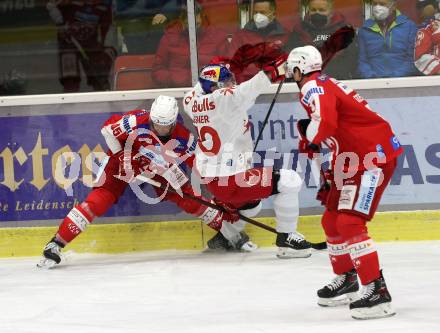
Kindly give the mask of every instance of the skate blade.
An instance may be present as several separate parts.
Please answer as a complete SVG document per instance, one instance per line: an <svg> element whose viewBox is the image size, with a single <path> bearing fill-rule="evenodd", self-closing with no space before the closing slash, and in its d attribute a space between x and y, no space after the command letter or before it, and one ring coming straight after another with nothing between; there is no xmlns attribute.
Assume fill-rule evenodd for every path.
<svg viewBox="0 0 440 333"><path fill-rule="evenodd" d="M44 258L40 260L40 261L36 266L41 269L51 269L55 266L57 265L55 261L51 259Z"/></svg>
<svg viewBox="0 0 440 333"><path fill-rule="evenodd" d="M258 246L250 241L246 243L240 248L240 252L253 252L257 250L258 248Z"/></svg>
<svg viewBox="0 0 440 333"><path fill-rule="evenodd" d="M291 248L285 247L278 247L278 251L276 256L280 259L302 258L307 258L311 256L311 249L295 250Z"/></svg>
<svg viewBox="0 0 440 333"><path fill-rule="evenodd" d="M347 305L352 302L357 298L357 293L355 292L353 293L349 293L332 298L318 298L318 305L324 307L335 307L340 306Z"/></svg>
<svg viewBox="0 0 440 333"><path fill-rule="evenodd" d="M384 303L376 305L370 308L360 308L352 309L350 310L352 318L359 320L367 320L372 319L387 318L395 315L396 313L392 308L390 303Z"/></svg>

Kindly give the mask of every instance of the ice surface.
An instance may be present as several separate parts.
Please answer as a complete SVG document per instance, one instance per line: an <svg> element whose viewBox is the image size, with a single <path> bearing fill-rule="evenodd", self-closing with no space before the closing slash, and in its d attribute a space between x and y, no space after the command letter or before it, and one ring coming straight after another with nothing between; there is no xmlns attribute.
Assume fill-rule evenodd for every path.
<svg viewBox="0 0 440 333"><path fill-rule="evenodd" d="M304 333L361 332L440 332L440 242L412 242L408 243L380 243L379 250L385 277L394 300L394 306L398 313L394 317L380 320L358 321L351 319L348 308L321 308L316 305L316 290L332 278L326 252L315 252L310 259L278 260L275 256L275 249L262 249L253 254L235 253L164 252L115 255L72 255L68 263L53 270L38 270L35 266L39 258L11 259L0 259L0 333L57 332L93 333L98 332L117 333L163 332L194 333L299 332Z"/></svg>

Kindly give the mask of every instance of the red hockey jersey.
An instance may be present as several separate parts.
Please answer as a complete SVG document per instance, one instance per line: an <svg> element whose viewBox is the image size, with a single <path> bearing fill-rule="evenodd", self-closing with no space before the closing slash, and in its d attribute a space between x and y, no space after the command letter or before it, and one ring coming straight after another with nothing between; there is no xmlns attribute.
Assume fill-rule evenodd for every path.
<svg viewBox="0 0 440 333"><path fill-rule="evenodd" d="M162 142L160 138L152 131L149 116L149 112L144 110L134 110L121 115L113 115L102 126L101 132L111 152L115 154L123 150L131 150L132 158L140 157L147 160L150 169L165 172L172 167L178 166L184 169L188 166L192 168L197 141L187 128L178 122L167 142Z"/></svg>
<svg viewBox="0 0 440 333"><path fill-rule="evenodd" d="M333 158L332 163L333 167L338 156L343 153L356 154L359 163L351 164L350 168L356 165L357 170L371 169L372 165L381 165L396 158L403 150L388 122L378 114L372 111L367 102L355 91L349 88L343 83L320 73L312 74L309 81L305 83L300 92L300 102L306 110L311 120L307 130L307 138L311 143L318 144L323 143L333 151ZM342 163L347 167L348 160Z"/></svg>
<svg viewBox="0 0 440 333"><path fill-rule="evenodd" d="M421 29L417 32L417 36L415 48L415 65L420 71L426 75L435 75L440 73L440 15L436 14L436 19L430 22L426 27Z"/></svg>

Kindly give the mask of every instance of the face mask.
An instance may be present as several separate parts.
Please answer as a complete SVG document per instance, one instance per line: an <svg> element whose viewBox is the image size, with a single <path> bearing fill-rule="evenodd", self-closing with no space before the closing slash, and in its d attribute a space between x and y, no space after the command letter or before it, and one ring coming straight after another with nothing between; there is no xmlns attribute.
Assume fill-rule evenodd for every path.
<svg viewBox="0 0 440 333"><path fill-rule="evenodd" d="M324 26L328 23L328 17L325 15L317 14L313 14L310 16L311 22L315 27L316 27L320 28Z"/></svg>
<svg viewBox="0 0 440 333"><path fill-rule="evenodd" d="M373 16L376 20L381 21L385 20L390 14L390 10L388 7L380 5L377 5L373 6Z"/></svg>
<svg viewBox="0 0 440 333"><path fill-rule="evenodd" d="M264 28L268 26L270 22L269 17L265 15L260 13L256 13L253 18L257 28L258 29Z"/></svg>

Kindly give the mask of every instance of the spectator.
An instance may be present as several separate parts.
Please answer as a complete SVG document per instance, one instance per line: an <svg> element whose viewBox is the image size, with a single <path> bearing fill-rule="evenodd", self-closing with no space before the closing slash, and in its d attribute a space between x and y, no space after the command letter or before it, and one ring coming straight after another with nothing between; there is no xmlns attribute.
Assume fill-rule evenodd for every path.
<svg viewBox="0 0 440 333"><path fill-rule="evenodd" d="M253 19L248 22L243 29L233 35L230 55L234 60L231 68L236 76L237 84L249 79L261 70L264 65L280 56L282 53L287 41L289 32L279 22L276 18L276 4L274 0L254 0L254 12Z"/></svg>
<svg viewBox="0 0 440 333"><path fill-rule="evenodd" d="M323 44L335 31L343 26L347 25L345 18L341 13L333 11L333 0L309 0L306 4L305 16L298 26L294 25L294 32L290 35L288 43L288 49L291 50L297 47L308 45L312 45L321 51ZM357 61L358 56L357 43L353 42L348 48L342 51L335 56L326 68L324 72L329 75L338 79L351 79L356 77Z"/></svg>
<svg viewBox="0 0 440 333"><path fill-rule="evenodd" d="M439 5L437 0L417 0L416 7L418 13L420 25L419 24L419 28L423 28L427 26L431 21L435 19L435 15L438 14L439 10Z"/></svg>
<svg viewBox="0 0 440 333"><path fill-rule="evenodd" d="M168 27L160 42L153 65L152 77L158 87L183 87L192 85L191 78L191 73L187 15L187 7L183 6L178 21ZM198 45L198 55L199 67L208 64L213 57L220 54L226 54L228 44L227 37L227 33L220 29L209 26L208 20L200 6L196 4L196 18Z"/></svg>
<svg viewBox="0 0 440 333"><path fill-rule="evenodd" d="M431 1L422 1L425 3L425 7L417 7L428 16L424 17L425 26L417 31L417 38L415 46L415 65L419 71L426 75L436 75L440 74L440 14L438 14L438 4L435 8L433 3L426 4Z"/></svg>
<svg viewBox="0 0 440 333"><path fill-rule="evenodd" d="M108 0L59 1L51 0L47 2L46 7L50 16L57 28L57 32L59 67L59 79L64 89L64 92L77 92L80 90L81 76L81 65L85 73L88 85L96 91L110 90L109 74L117 51L108 43L107 38L109 30L112 24L112 2Z"/></svg>
<svg viewBox="0 0 440 333"><path fill-rule="evenodd" d="M372 8L373 18L368 19L358 31L359 55L359 65L358 70L361 78L400 77L414 75L417 73L414 63L414 46L417 29L416 24L407 17L401 14L396 7L396 0L372 0Z"/></svg>
<svg viewBox="0 0 440 333"><path fill-rule="evenodd" d="M157 25L166 23L178 18L182 7L183 6L185 5L186 1L180 0L166 0L168 1L163 1L161 2L162 6L153 18L152 21L152 25Z"/></svg>

